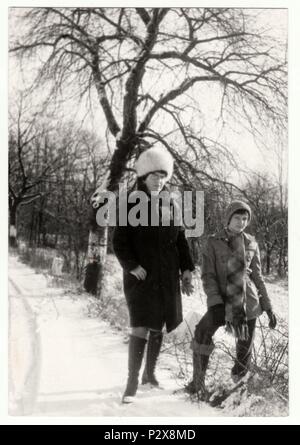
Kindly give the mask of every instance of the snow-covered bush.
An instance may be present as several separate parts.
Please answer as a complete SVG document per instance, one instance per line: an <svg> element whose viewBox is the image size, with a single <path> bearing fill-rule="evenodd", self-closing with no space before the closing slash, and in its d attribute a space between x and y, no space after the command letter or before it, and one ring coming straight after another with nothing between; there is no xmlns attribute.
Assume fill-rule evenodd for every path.
<svg viewBox="0 0 300 445"><path fill-rule="evenodd" d="M51 270L53 260L56 255L56 251L52 249L24 246L24 242L20 247L19 253L21 261L27 264L31 267L37 270Z"/></svg>

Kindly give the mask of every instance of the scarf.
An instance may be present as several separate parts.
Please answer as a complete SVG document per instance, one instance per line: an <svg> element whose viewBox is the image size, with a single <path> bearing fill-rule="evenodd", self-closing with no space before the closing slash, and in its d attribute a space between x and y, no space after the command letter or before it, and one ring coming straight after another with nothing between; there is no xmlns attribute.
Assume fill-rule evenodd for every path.
<svg viewBox="0 0 300 445"><path fill-rule="evenodd" d="M227 262L227 286L226 291L227 301L229 305L229 311L232 311L231 322L227 321L227 330L235 335L240 340L248 340L248 330L246 314L246 272L245 249L243 233L236 235L230 235L229 238L228 243L231 253Z"/></svg>

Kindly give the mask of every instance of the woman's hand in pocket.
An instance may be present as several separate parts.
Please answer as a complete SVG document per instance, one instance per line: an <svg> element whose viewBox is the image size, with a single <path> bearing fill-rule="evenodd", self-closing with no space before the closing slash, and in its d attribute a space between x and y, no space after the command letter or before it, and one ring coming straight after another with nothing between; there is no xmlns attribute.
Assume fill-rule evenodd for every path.
<svg viewBox="0 0 300 445"><path fill-rule="evenodd" d="M141 266L139 266L134 269L130 271L130 274L134 275L138 280L145 280L147 275L147 273L145 269Z"/></svg>

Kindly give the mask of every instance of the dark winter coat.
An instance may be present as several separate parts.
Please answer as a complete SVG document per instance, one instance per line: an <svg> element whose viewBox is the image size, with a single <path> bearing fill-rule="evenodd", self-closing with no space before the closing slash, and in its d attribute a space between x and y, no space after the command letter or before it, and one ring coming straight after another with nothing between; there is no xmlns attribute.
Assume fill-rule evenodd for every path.
<svg viewBox="0 0 300 445"><path fill-rule="evenodd" d="M150 226L150 201L149 202L148 213L149 217L148 226L117 226L114 231L113 240L114 251L123 269L123 279L124 291L129 311L131 327L144 327L161 330L165 322L168 333L176 328L182 321L182 307L180 287L180 271L194 270L194 265L190 253L183 227L176 226L171 222L171 226ZM147 271L147 276L145 280L139 280L129 272L139 265Z"/></svg>
<svg viewBox="0 0 300 445"><path fill-rule="evenodd" d="M225 229L209 237L203 253L202 270L202 278L204 290L207 296L207 303L208 307L223 303L226 304L227 268L228 259L231 252L228 243L228 236ZM243 233L244 237L246 260L247 273L246 288L246 313L249 320L257 317L264 311L272 308L270 300L268 296L261 269L259 248L254 236L249 234Z"/></svg>

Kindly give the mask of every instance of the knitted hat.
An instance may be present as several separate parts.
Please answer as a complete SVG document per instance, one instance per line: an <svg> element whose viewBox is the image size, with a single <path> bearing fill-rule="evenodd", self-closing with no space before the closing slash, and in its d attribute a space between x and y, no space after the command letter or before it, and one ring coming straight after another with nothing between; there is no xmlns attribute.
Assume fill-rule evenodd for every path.
<svg viewBox="0 0 300 445"><path fill-rule="evenodd" d="M162 146L153 147L141 153L137 161L135 166L138 178L153 172L158 171L164 171L167 176L167 181L171 178L173 171L173 159L169 152Z"/></svg>
<svg viewBox="0 0 300 445"><path fill-rule="evenodd" d="M226 228L229 225L231 218L236 211L241 210L247 211L249 216L248 224L250 223L251 219L251 213L252 215L251 209L249 206L249 205L242 201L237 201L234 201L227 207L225 216L225 220L224 220Z"/></svg>

